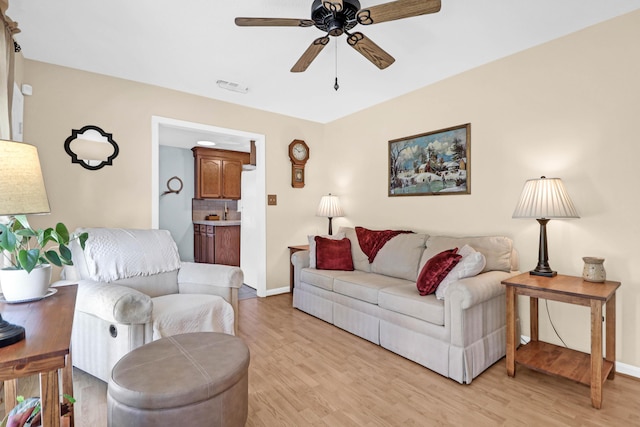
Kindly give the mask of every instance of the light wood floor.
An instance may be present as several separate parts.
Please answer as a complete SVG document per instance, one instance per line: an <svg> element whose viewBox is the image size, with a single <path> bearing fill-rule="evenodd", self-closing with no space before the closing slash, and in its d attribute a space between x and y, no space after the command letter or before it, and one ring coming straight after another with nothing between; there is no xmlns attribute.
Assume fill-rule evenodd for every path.
<svg viewBox="0 0 640 427"><path fill-rule="evenodd" d="M640 426L640 380L617 374L615 380L605 382L603 408L598 411L590 406L589 388L566 380L551 377L518 367L516 379L507 377L504 358L468 385L461 385L291 307L291 296L287 294L266 298L255 298L240 301L240 335L248 344L251 354L249 377L249 414L247 426L566 426ZM75 369L76 427L106 427L106 384L80 371ZM20 383L20 392L29 395L28 388L34 386L33 380Z"/></svg>

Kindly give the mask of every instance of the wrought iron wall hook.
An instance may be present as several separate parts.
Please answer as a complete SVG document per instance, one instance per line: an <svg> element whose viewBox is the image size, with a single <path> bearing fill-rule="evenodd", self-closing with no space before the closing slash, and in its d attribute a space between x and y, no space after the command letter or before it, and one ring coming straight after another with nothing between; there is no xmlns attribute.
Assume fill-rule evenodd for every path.
<svg viewBox="0 0 640 427"><path fill-rule="evenodd" d="M167 181L167 185L168 191L163 192L161 196L172 193L179 194L180 192L183 188L183 182L179 177L175 176L173 176ZM171 183L173 180L177 180L179 184L179 188L177 189L172 189L171 187Z"/></svg>

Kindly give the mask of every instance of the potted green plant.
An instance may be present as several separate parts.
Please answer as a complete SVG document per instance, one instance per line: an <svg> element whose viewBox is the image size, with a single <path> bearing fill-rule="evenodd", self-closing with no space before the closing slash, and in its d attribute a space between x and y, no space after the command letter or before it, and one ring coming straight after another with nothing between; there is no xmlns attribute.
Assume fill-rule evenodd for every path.
<svg viewBox="0 0 640 427"><path fill-rule="evenodd" d="M89 234L70 235L66 226L62 223L58 223L55 228L33 229L29 224L25 215L16 215L8 225L0 224L0 249L8 252L2 252L12 266L0 269L0 283L5 299L9 302L25 301L44 297L48 289L51 276L51 264L58 266L73 265L71 251L67 245L77 238L83 250Z"/></svg>

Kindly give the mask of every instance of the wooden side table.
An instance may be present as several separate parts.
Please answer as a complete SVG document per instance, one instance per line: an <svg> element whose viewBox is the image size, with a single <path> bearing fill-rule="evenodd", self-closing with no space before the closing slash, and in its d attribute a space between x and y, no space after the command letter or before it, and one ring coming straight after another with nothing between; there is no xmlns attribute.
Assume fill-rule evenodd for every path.
<svg viewBox="0 0 640 427"><path fill-rule="evenodd" d="M289 254L290 266L290 290L291 294L293 292L294 284L294 267L291 261L291 256L296 252L304 250L309 250L309 245L299 245L297 246L289 246L288 248L290 252Z"/></svg>
<svg viewBox="0 0 640 427"><path fill-rule="evenodd" d="M516 371L516 362L533 370L570 379L590 387L592 405L599 410L602 404L602 386L606 379L615 379L615 359L616 313L615 294L621 282L608 281L601 283L586 282L580 277L561 275L553 277L536 276L525 273L506 280L501 283L506 285L507 334L506 362L508 375L514 378ZM589 354L543 342L538 340L538 298L586 306L591 308L591 350ZM519 338L516 334L517 295L530 296L530 311L531 339L529 343L517 349ZM603 360L602 343L602 306L606 304L606 353Z"/></svg>
<svg viewBox="0 0 640 427"><path fill-rule="evenodd" d="M60 396L58 372L62 370L62 393L73 395L72 365L70 344L77 289L77 285L55 287L58 293L38 301L16 304L0 303L0 312L7 321L25 327L26 339L0 349L0 380L4 381L5 410L7 414L15 406L17 395L17 378L39 373L42 411L42 423L43 427L60 426ZM73 407L70 414L70 426L74 426Z"/></svg>

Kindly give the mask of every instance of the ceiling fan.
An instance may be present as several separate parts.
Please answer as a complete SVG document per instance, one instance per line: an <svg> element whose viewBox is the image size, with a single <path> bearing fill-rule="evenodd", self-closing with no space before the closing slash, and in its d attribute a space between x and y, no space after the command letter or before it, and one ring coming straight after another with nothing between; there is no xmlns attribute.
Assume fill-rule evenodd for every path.
<svg viewBox="0 0 640 427"><path fill-rule="evenodd" d="M441 0L398 0L362 9L358 0L314 0L311 9L311 19L269 18L236 17L235 22L237 26L286 26L309 27L313 26L328 34L314 40L292 68L290 72L304 72L327 44L330 36L338 37L343 34L347 34L347 43L380 69L385 69L396 60L371 40L359 31L348 32L358 24L368 25L438 12L441 7Z"/></svg>

